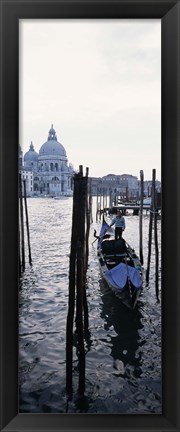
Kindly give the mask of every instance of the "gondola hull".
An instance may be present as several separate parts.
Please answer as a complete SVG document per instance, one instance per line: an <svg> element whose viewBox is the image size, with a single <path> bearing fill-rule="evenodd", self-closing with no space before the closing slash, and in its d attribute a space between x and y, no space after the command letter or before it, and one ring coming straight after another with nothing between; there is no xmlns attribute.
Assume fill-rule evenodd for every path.
<svg viewBox="0 0 180 432"><path fill-rule="evenodd" d="M107 240L105 238L105 234L110 226L104 221L101 229L100 236L98 240L97 253L102 276L104 280L115 294L123 303L126 306L131 309L134 309L137 303L142 287L142 278L143 270L139 259L132 248L122 238L118 241L111 238Z"/></svg>

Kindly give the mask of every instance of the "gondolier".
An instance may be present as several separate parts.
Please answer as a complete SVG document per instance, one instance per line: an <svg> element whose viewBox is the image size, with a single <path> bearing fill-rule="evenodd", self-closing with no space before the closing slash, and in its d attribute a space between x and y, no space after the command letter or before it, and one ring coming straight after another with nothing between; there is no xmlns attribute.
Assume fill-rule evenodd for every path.
<svg viewBox="0 0 180 432"><path fill-rule="evenodd" d="M122 236L122 231L126 230L125 229L125 220L120 210L118 210L117 213L116 217L113 219L111 225L110 223L110 227L115 224L115 239L120 239Z"/></svg>

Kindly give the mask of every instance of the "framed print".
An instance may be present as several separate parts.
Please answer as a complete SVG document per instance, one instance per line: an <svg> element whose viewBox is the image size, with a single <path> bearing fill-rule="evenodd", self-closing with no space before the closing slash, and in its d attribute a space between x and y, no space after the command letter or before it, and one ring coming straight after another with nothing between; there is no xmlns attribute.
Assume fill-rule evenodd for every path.
<svg viewBox="0 0 180 432"><path fill-rule="evenodd" d="M20 19L19 24L19 133L20 157L19 169L22 180L22 196L25 181L30 236L29 251L34 263L30 266L26 251L26 228L20 223L20 247L21 263L19 299L19 413L38 413L129 414L161 414L161 303L156 300L154 281L155 266L152 252L150 282L140 295L144 270L141 262L133 268L129 264L135 262L131 248L137 253L139 240L139 221L143 219L143 261L147 261L149 223L152 222L153 211L148 215L148 207L144 208L143 218L136 214L138 210L139 172L143 165L144 207L148 205L152 174L152 160L156 169L156 191L160 197L161 177L161 20L136 20L116 19L26 20ZM72 381L73 393L66 401L64 393L66 386L66 373L65 344L71 351L66 339L66 318L70 319L67 300L71 301L72 297L67 291L68 279L72 275L67 258L69 253L71 240L72 210L77 197L72 197L73 185L80 162L89 169L92 193L92 221L90 225L88 266L86 279L88 334L84 341L85 349L85 385L82 371L81 387L85 387L84 400L76 391L80 359L76 329L74 338L73 373L72 380L69 360L67 382ZM102 241L102 248L115 247L120 256L114 255L114 268L112 254L106 253L105 261L111 274L120 270L123 275L129 274L128 284L115 296L104 287L94 255L98 243L94 242L93 229L100 232L100 210L95 207L107 207L110 195L112 199L112 214L104 215L105 225L123 223L123 235L120 227L115 228L116 240L112 227L111 239ZM161 239L161 222L159 213L157 223L157 238ZM117 209L125 213L121 216L113 217L118 201L122 201ZM20 219L22 219L23 195L20 199ZM51 116L53 122L42 139ZM111 290L121 290L113 285L110 277ZM122 255L126 247L128 259ZM161 279L158 273L158 292ZM136 277L136 291L132 281ZM79 201L78 208L84 208ZM80 226L82 236L83 221ZM53 313L56 307L56 319Z"/></svg>
<svg viewBox="0 0 180 432"><path fill-rule="evenodd" d="M179 404L179 343L179 311L180 305L179 288L179 125L179 68L180 46L179 34L180 16L180 1L145 1L140 2L108 1L32 1L1 1L1 147L1 279L1 427L1 431L30 430L107 430L180 431ZM101 315L93 318L100 341L104 342L100 319L108 329L108 340L98 358L100 383L103 371L108 376L103 389L99 389L97 380L90 382L88 398L67 401L64 384L58 373L58 367L65 371L65 362L57 347L59 341L51 333L51 318L56 321L56 325L60 327L63 321L63 308L61 318L49 316L49 298L44 303L45 310L40 309L41 296L36 284L40 274L37 264L23 280L23 291L19 285L18 220L18 200L19 144L27 140L22 129L22 116L26 114L29 119L28 128L33 131L33 109L40 123L51 110L51 96L62 118L67 110L72 128L73 124L73 100L77 100L76 108L81 124L79 130L82 134L86 130L85 115L93 122L92 112L106 111L102 106L103 96L107 90L113 106L115 100L105 80L108 63L114 64L115 39L120 33L119 23L142 24L145 19L144 33L135 32L134 47L148 30L148 26L155 22L160 36L161 27L161 118L162 230L161 245L162 305L157 307L162 315L161 340L162 350L158 347L159 341L157 334L150 336L157 339L156 350L148 343L147 368L151 385L145 379L141 381L141 390L136 391L142 371L141 366L141 356L145 348L140 337L142 317L137 316L134 322L136 329L131 333L130 346L124 344L121 354L117 345L122 342L121 328L124 324L123 314L117 321L115 311L116 305L107 308L107 297L102 293ZM73 168L66 154L66 147L61 142L60 132L51 119L37 151L33 142L25 143L23 173L28 176L33 170L34 176L34 191L33 206L44 211L44 222L35 218L34 226L40 225L36 236L37 242L40 231L47 248L53 248L47 233L48 218L47 194L51 195L53 205L59 208L61 194L64 198L72 192L71 176ZM53 77L58 79L63 62L67 65L63 79L68 81L69 93L74 95L69 101L69 111L66 107L66 96L59 84L64 107L64 113L56 99L54 83L47 78L53 69ZM89 105L86 113L79 110L78 99L83 100L87 84L92 85L93 61L95 55L94 72L100 71L99 66L103 56L104 61L98 88L95 87L95 74L91 93L94 107ZM49 296L46 277L48 271L53 279L52 272L55 262L53 256L47 256L47 263L43 263L44 250L40 239L37 253L40 257L44 296ZM37 106L31 107L33 93L38 87L39 79L39 89L47 86L49 94L43 102L43 91L39 95ZM67 219L65 203L61 215L57 209L56 217L52 222L51 241L59 219ZM134 105L134 121L138 128L143 128L144 116L139 124L136 118L137 104L141 99L140 92ZM32 80L27 82L26 99L27 109L23 100L24 78L22 71ZM135 69L132 52L127 47L124 40L124 50L131 60L131 67ZM58 291L57 305L62 300L65 311L67 297ZM121 126L128 130L128 122L132 121L127 107L127 114ZM50 42L46 24L53 26L54 42ZM115 126L115 112L108 107L107 116ZM116 72L122 76L128 73L124 62ZM147 159L151 153L154 145L148 135ZM37 385L40 373L46 386L43 392ZM149 53L144 44L144 50L138 50L138 56L148 58ZM104 365L102 356L109 360L109 354L113 360L113 365ZM84 146L93 149L90 133ZM101 50L96 50L97 34L102 43ZM84 87L82 93L75 86L79 79ZM64 31L60 35L56 25L60 20ZM68 259L68 249L60 255L62 261ZM93 312L98 308L97 299L92 298ZM112 28L105 40L102 29ZM104 155L109 152L108 143L104 139ZM53 395L49 390L49 383L56 383ZM52 281L53 286L62 289L59 280ZM66 267L59 276L67 281ZM95 346L95 342L90 334L87 344ZM116 400L112 397L113 385L118 396ZM26 360L36 352L35 362ZM41 114L41 101L48 106ZM118 89L114 72L110 77ZM28 290L29 278L33 287L33 293ZM39 353L45 347L50 356L48 361L44 351ZM125 109L125 98L121 87L121 97ZM64 42L59 46L55 44L59 37ZM115 128L114 141L120 139ZM129 98L133 91L129 80ZM151 322L147 306L146 320ZM22 69L22 52L26 62ZM128 353L131 357L129 364L125 359ZM43 314L40 329L38 317ZM121 378L126 373L126 386ZM104 393L104 398L98 398L100 392ZM46 156L51 149L51 160ZM126 402L127 392L129 399L128 408ZM162 381L158 369L160 363ZM154 35L154 45L157 49L156 39ZM86 79L83 83L82 70ZM26 74L29 66L30 75ZM74 369L79 369L75 362ZM150 127L147 121L146 130ZM48 321L45 315L48 310ZM27 325L30 330L27 334Z"/></svg>

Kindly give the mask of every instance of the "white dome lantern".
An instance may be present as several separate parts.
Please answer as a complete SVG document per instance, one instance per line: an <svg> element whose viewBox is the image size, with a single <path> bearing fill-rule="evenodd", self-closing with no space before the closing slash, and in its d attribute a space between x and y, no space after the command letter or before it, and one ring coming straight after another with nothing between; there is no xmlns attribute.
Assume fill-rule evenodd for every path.
<svg viewBox="0 0 180 432"><path fill-rule="evenodd" d="M49 131L47 142L44 143L41 147L39 151L39 159L46 157L60 158L67 159L67 157L65 149L62 144L57 141L57 136L55 131L53 127L53 125L51 125L51 129Z"/></svg>

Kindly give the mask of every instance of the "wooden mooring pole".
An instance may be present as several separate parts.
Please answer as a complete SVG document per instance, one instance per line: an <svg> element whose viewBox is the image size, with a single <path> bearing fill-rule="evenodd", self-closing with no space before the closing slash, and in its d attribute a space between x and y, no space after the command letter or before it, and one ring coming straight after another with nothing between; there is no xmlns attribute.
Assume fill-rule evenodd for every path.
<svg viewBox="0 0 180 432"><path fill-rule="evenodd" d="M153 189L153 204L154 222L154 235L155 253L155 289L157 301L159 302L159 279L158 275L159 259L158 241L157 226L157 195L155 186L155 182L154 180ZM156 178L156 169L155 171L155 180Z"/></svg>
<svg viewBox="0 0 180 432"><path fill-rule="evenodd" d="M148 246L148 256L147 263L146 278L146 282L148 285L149 281L150 265L151 258L152 242L152 229L153 225L154 207L154 196L153 196L155 189L154 184L155 186L155 171L153 168L152 177L152 185L151 192L152 190L150 212L149 225L149 229Z"/></svg>
<svg viewBox="0 0 180 432"><path fill-rule="evenodd" d="M105 202L105 188L103 187L102 191L103 189L103 196L102 209L102 214L104 214Z"/></svg>
<svg viewBox="0 0 180 432"><path fill-rule="evenodd" d="M99 218L101 221L101 217L102 203L102 188L100 188L100 199L99 212Z"/></svg>
<svg viewBox="0 0 180 432"><path fill-rule="evenodd" d="M86 290L86 274L88 266L89 250L89 241L90 225L91 217L90 196L91 191L88 187L88 180L89 168L86 168L86 175L87 176L82 179L83 185L82 185L85 198L84 197L85 203L85 207L83 217L85 221L84 223L85 225L85 235L84 252L83 250L84 258L83 279L83 298L84 318L84 329L88 331L89 325L88 308Z"/></svg>
<svg viewBox="0 0 180 432"><path fill-rule="evenodd" d="M25 269L25 251L24 234L24 223L23 208L22 191L22 184L21 173L19 173L19 190L20 208L20 221L21 243L20 241L21 245L21 268L23 272Z"/></svg>
<svg viewBox="0 0 180 432"><path fill-rule="evenodd" d="M18 228L18 242L19 256L19 277L21 275L22 265L21 260L20 245L20 231Z"/></svg>
<svg viewBox="0 0 180 432"><path fill-rule="evenodd" d="M86 170L86 176L87 180L86 185L86 239L85 237L86 244L85 253L86 251L85 262L85 267L87 272L88 263L89 251L89 241L88 243L89 237L90 226L91 216L90 198L90 192L91 194L90 187L90 182L88 185L88 175L89 171L87 167Z"/></svg>
<svg viewBox="0 0 180 432"><path fill-rule="evenodd" d="M154 234L155 256L155 289L157 301L159 302L159 279L158 275L159 269L159 253L158 244L157 223L157 219L158 215L157 208L157 196L155 184L156 178L156 171L157 170L153 169L152 174L152 185L151 192L152 190L151 203L150 214L149 229L148 250L148 259L147 263L146 280L147 285L149 282L150 265L151 257L152 232L153 222L153 218L154 220Z"/></svg>
<svg viewBox="0 0 180 432"><path fill-rule="evenodd" d="M26 192L26 182L27 181L23 180L24 190L24 200L25 208L26 222L27 234L28 246L29 260L29 264L32 265L31 249L30 242L29 224L28 215L27 203Z"/></svg>
<svg viewBox="0 0 180 432"><path fill-rule="evenodd" d="M89 204L88 202L89 207L90 219L90 223L93 223L93 219L92 204L92 178L90 178L89 181L89 190L88 188L89 194Z"/></svg>
<svg viewBox="0 0 180 432"><path fill-rule="evenodd" d="M83 320L84 298L84 282L85 260L85 224L86 208L87 186L86 178L83 178L83 170L81 165L80 167L80 177L79 200L79 221L77 229L78 229L78 237L77 260L76 286L77 290L76 315L76 324L78 340L79 362L79 386L78 390L80 395L83 395L85 390L85 353L83 331Z"/></svg>
<svg viewBox="0 0 180 432"><path fill-rule="evenodd" d="M88 310L86 294L86 274L88 259L88 240L90 220L89 202L87 198L88 188L88 167L86 170L86 176L83 178L83 167L79 166L79 173L74 176L73 210L72 223L71 248L70 258L69 281L69 303L67 319L66 338L66 389L69 396L72 396L72 371L73 349L73 329L75 305L75 299L76 301L76 326L78 341L79 376L79 385L78 390L80 395L83 395L85 390L85 358L84 335L84 331L88 329Z"/></svg>
<svg viewBox="0 0 180 432"><path fill-rule="evenodd" d="M140 201L139 218L139 255L142 266L144 261L143 256L143 204L144 186L144 174L142 169L140 172Z"/></svg>
<svg viewBox="0 0 180 432"><path fill-rule="evenodd" d="M70 262L69 267L69 293L68 310L66 330L66 389L68 394L71 395L72 393L72 371L73 349L73 324L74 320L75 300L75 294L76 272L77 245L78 239L78 232L77 227L78 223L79 211L78 205L79 205L78 199L79 189L79 182L78 175L74 175L73 205L72 222L71 241Z"/></svg>
<svg viewBox="0 0 180 432"><path fill-rule="evenodd" d="M110 208L111 210L113 205L112 200L112 190L110 187L109 192L109 210L110 212Z"/></svg>

